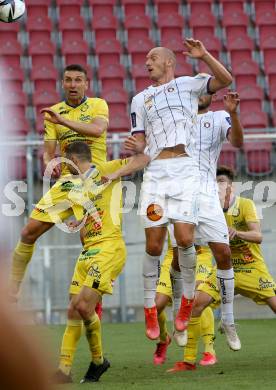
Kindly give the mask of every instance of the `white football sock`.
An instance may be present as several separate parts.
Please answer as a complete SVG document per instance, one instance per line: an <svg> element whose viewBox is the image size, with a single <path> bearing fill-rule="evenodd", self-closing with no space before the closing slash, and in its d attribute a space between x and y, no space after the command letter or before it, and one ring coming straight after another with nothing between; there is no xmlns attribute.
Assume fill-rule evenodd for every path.
<svg viewBox="0 0 276 390"><path fill-rule="evenodd" d="M225 270L217 269L217 277L220 288L221 300L221 315L222 321L226 324L233 324L234 322L233 308L234 292L234 272L232 267L231 269Z"/></svg>
<svg viewBox="0 0 276 390"><path fill-rule="evenodd" d="M173 303L173 307L174 319L178 312L181 304L181 300L183 293L183 279L180 271L178 271L174 270L171 266L170 271L170 272L172 287Z"/></svg>
<svg viewBox="0 0 276 390"><path fill-rule="evenodd" d="M144 292L144 308L150 308L155 306L155 302L156 288L160 272L160 256L152 256L145 252L143 263L143 270Z"/></svg>
<svg viewBox="0 0 276 390"><path fill-rule="evenodd" d="M196 253L194 245L190 245L192 246L184 248L182 247L178 247L178 255L179 267L180 267L183 280L183 294L186 299L193 299L195 292L195 287L196 279L195 281L196 273Z"/></svg>

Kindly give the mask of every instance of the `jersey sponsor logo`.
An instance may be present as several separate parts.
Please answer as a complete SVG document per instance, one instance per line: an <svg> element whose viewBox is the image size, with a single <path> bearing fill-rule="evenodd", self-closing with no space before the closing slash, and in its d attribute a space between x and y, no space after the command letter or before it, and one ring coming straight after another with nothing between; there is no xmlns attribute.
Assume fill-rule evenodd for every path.
<svg viewBox="0 0 276 390"><path fill-rule="evenodd" d="M91 250L86 250L82 251L80 256L79 261L86 260L86 259L94 256L100 252L100 249L89 249Z"/></svg>
<svg viewBox="0 0 276 390"><path fill-rule="evenodd" d="M90 122L92 119L93 118L89 115L84 115L82 114L79 118L80 121L85 122Z"/></svg>
<svg viewBox="0 0 276 390"><path fill-rule="evenodd" d="M197 273L199 274L200 273L205 274L209 274L210 272L207 267L203 266L205 265L200 264L198 267Z"/></svg>
<svg viewBox="0 0 276 390"><path fill-rule="evenodd" d="M86 103L84 103L80 109L82 113L83 112L84 112L88 110L89 109L89 105Z"/></svg>
<svg viewBox="0 0 276 390"><path fill-rule="evenodd" d="M153 97L152 95L148 97L147 98L145 101L145 106L147 110L150 110L152 108L153 104Z"/></svg>
<svg viewBox="0 0 276 390"><path fill-rule="evenodd" d="M79 286L79 282L74 280L71 282L71 285L75 286Z"/></svg>
<svg viewBox="0 0 276 390"><path fill-rule="evenodd" d="M253 258L248 259L242 258L244 259L240 258L232 258L232 262L234 267L238 266L249 265L247 264L252 263L254 262Z"/></svg>
<svg viewBox="0 0 276 390"><path fill-rule="evenodd" d="M160 205L156 204L151 204L147 207L147 211L146 211L148 219L152 221L159 221L163 216L163 209Z"/></svg>
<svg viewBox="0 0 276 390"><path fill-rule="evenodd" d="M64 110L66 109L61 108L59 112L60 116L61 115L69 114L70 111L68 110Z"/></svg>
<svg viewBox="0 0 276 390"><path fill-rule="evenodd" d="M34 210L40 213L46 214L44 213L46 213L45 210L41 209L37 207L35 207Z"/></svg>
<svg viewBox="0 0 276 390"><path fill-rule="evenodd" d="M94 264L90 267L90 268L88 272L88 276L89 275L95 278L95 280L99 281L101 277L101 273L99 267L97 263L96 263Z"/></svg>
<svg viewBox="0 0 276 390"><path fill-rule="evenodd" d="M131 114L131 120L132 126L133 128L137 127L136 114L137 113L133 112Z"/></svg>
<svg viewBox="0 0 276 390"><path fill-rule="evenodd" d="M260 277L259 280L259 286L260 290L268 289L269 288L273 288L275 287L275 283L272 281L267 279L265 280Z"/></svg>
<svg viewBox="0 0 276 390"><path fill-rule="evenodd" d="M252 269L244 268L234 268L234 273L252 273Z"/></svg>
<svg viewBox="0 0 276 390"><path fill-rule="evenodd" d="M158 284L160 286L167 287L167 284L165 282L159 281Z"/></svg>

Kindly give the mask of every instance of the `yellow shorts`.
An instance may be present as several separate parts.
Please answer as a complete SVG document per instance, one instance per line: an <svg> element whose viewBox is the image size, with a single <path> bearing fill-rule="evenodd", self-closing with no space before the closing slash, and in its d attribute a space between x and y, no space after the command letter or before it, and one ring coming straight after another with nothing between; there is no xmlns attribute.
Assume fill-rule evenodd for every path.
<svg viewBox="0 0 276 390"><path fill-rule="evenodd" d="M69 290L70 294L79 294L82 287L83 286L89 287L97 291L100 295L113 293L113 289L114 281L122 271L126 258L126 249L124 241L121 238L116 240L112 240L96 244L87 250L82 251L77 261L72 279L71 285Z"/></svg>
<svg viewBox="0 0 276 390"><path fill-rule="evenodd" d="M166 295L172 299L172 290L170 274L170 267L172 259L173 252L169 249L163 262L161 269L159 280L157 286L156 292ZM212 271L213 267L212 262L212 256L211 252L207 253L197 254L196 281L202 281L206 280ZM170 257L170 261L169 258L167 258Z"/></svg>
<svg viewBox="0 0 276 390"><path fill-rule="evenodd" d="M73 194L74 191L79 192L81 191L79 184L79 181L74 183L74 180L71 175L67 175L69 176L64 176L55 183L45 194L36 205L30 216L32 218L43 222L58 223L62 222L74 214L78 220L82 219L83 214L83 210L81 206L75 204L69 199Z"/></svg>
<svg viewBox="0 0 276 390"><path fill-rule="evenodd" d="M273 278L270 274L265 264L255 264L255 268L234 268L235 278L235 294L240 294L251 299L258 304L266 304L266 299L276 296L276 286L275 282ZM212 272L205 282L198 286L197 290L205 292L213 298L213 306L218 306L220 303L220 294L219 289L217 284L216 273L216 268L215 266Z"/></svg>

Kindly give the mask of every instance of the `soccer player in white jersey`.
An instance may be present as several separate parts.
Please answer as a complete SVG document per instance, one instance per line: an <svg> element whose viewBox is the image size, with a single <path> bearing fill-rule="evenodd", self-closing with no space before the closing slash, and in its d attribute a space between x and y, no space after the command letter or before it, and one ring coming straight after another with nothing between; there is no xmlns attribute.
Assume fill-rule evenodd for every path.
<svg viewBox="0 0 276 390"><path fill-rule="evenodd" d="M227 288L229 291L229 283L232 284L232 279L222 278L220 271L225 269L225 265L231 264L229 244L228 230L219 199L216 177L216 172L217 162L223 143L228 139L231 144L235 147L241 147L243 144L243 129L238 116L237 111L239 103L239 97L237 93L233 92L228 92L224 98L224 106L226 110L210 111L209 109L212 99L212 95L206 95L199 98L197 123L196 146L194 152L194 158L199 163L200 177L200 188L198 218L198 223L195 233L195 242L200 245L206 246L208 244L215 258L219 271L217 275L219 285L221 286L222 318L222 325L225 331L227 341L231 349L236 350L240 349L241 345L235 329L232 304L229 304L226 294ZM173 292L174 298L174 305L179 304L181 297L181 277L178 266L177 251L174 249L174 256L172 264L172 274L178 273L178 279L174 280ZM169 228L172 246L177 246L173 231L173 225L170 224ZM159 306L157 296L157 306ZM191 321L195 321L192 316ZM176 338L178 334L176 331Z"/></svg>
<svg viewBox="0 0 276 390"><path fill-rule="evenodd" d="M145 171L140 199L140 213L143 217L146 237L146 251L143 263L145 321L147 338L158 339L160 332L157 317L157 312L154 300L159 271L160 257L167 232L167 226L169 222L173 223L179 255L179 263L183 280L183 295L180 309L175 322L176 330L183 331L187 326L192 307L195 287L195 271L196 257L193 243L194 229L197 219L197 200L200 184L200 176L197 162L192 158L194 146L194 135L196 131L196 122L199 96L209 93L213 93L231 84L232 76L206 49L200 41L191 38L184 41L187 51L183 54L202 61L208 65L213 76L200 74L194 77L183 77L175 78L174 73L176 61L174 53L169 49L162 47L157 47L150 50L146 57L146 65L152 85L134 97L131 106L132 134L145 144L147 154L151 157L151 161ZM221 276L223 278L233 278L232 266L230 260L224 265ZM233 285L227 293L231 301L233 294Z"/></svg>

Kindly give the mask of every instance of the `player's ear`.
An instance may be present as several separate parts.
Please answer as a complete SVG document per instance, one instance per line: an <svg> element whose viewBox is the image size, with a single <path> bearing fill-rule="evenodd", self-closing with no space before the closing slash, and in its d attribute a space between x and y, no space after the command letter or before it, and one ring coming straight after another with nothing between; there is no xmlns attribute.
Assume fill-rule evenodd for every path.
<svg viewBox="0 0 276 390"><path fill-rule="evenodd" d="M216 93L212 95L212 103L214 101L215 102L216 101L218 97Z"/></svg>

